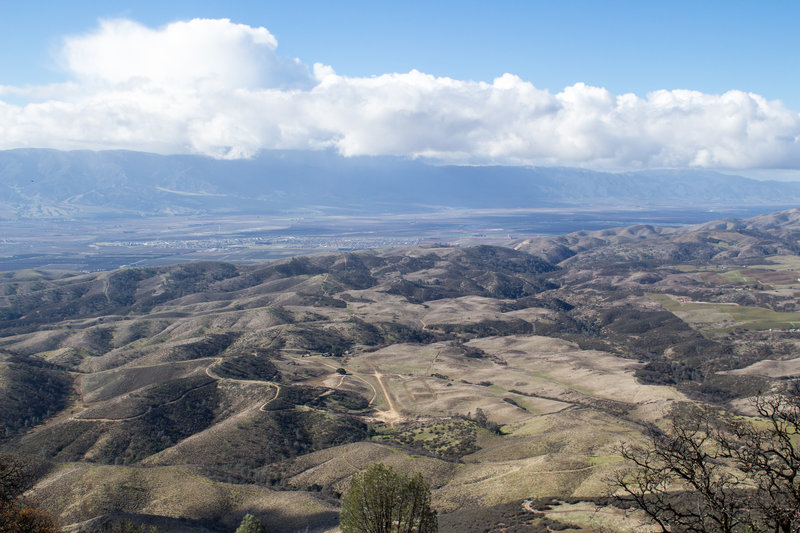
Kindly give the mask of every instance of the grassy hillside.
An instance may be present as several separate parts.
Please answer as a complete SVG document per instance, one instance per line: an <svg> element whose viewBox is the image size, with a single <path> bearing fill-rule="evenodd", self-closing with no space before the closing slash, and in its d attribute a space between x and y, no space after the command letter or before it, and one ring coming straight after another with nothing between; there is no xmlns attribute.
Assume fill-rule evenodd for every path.
<svg viewBox="0 0 800 533"><path fill-rule="evenodd" d="M2 447L41 457L54 465L35 485L33 495L66 525L85 530L118 516L189 531L232 531L243 514L253 512L274 531L327 530L335 527L339 498L353 474L376 460L407 472L421 471L431 485L444 532L463 530L465 509L484 510L484 516L521 527L626 530L625 513L607 507L601 523L587 514L588 502L605 502L607 475L620 466L616 445L637 441L676 404L701 401L737 410L751 394L777 386L798 373L800 263L790 242L798 236L796 215L678 230L637 227L518 243L517 249L438 247L310 256L251 266L202 263L91 274L15 273L0 279L0 410Z"/></svg>

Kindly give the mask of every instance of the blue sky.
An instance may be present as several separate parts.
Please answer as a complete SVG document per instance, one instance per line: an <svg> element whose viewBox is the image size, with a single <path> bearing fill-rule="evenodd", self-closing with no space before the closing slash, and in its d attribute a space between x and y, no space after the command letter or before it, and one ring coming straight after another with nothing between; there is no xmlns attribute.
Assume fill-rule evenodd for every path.
<svg viewBox="0 0 800 533"><path fill-rule="evenodd" d="M59 96L57 88L30 90L62 82L78 83L86 93L86 78L109 80L106 75L81 70L78 59L64 60L64 39L99 34L99 19L126 19L157 33L170 23L198 18L222 19L251 28L265 28L278 42L274 54L286 61L296 58L312 75L303 88L310 89L321 79L312 65L318 62L352 83L348 95L361 90L354 101L380 105L372 96L382 91L388 106L412 86L422 94L401 116L438 114L434 122L442 122L441 111L418 108L419 98L460 98L466 92L478 95L467 106L489 99L501 88L507 92L510 81L488 92L473 85L453 89L440 79L492 84L505 73L554 98L553 102L520 100L529 87L512 83L518 95L506 105L522 105L520 113L539 126L514 130L480 122L479 130L493 130L480 146L502 137L504 144L484 149L474 157L475 145L465 142L461 147L435 140L413 143L404 138L380 146L363 140L384 130L388 125L371 121L372 132L351 132L350 125L320 115L295 138L296 125L284 122L254 125L239 137L259 140L243 147L230 131L217 140L188 138L158 143L130 142L130 148L198 152L224 157L248 156L254 149L292 147L334 147L344 154L385 153L477 162L572 164L613 167L694 166L726 168L797 167L798 161L789 154L797 147L797 113L800 109L800 1L763 2L507 1L483 2L281 2L143 1L137 2L79 1L65 2L0 2L0 99L9 105L16 121L9 130L23 132L16 145L44 144L63 147L36 135L27 104L53 100L76 106L77 87ZM678 133L663 134L670 127L696 127L710 117L728 124L745 121L749 126L734 125L733 133L752 130L752 120L776 139L792 140L778 155L766 149L746 158L730 155L740 150L714 132L698 136L695 146L671 146ZM540 134L544 125L575 134L574 126L598 110L596 105L559 115L561 127L539 112L544 108L605 97L589 90L604 89L616 103L603 112L605 118L579 130L577 135L599 135L600 150L588 140L571 141L571 137L549 151L538 141L526 144L519 139ZM634 149L610 145L641 137L643 133L620 132L621 124L651 119L665 108L685 111L686 105L703 110L693 122L658 124L653 140ZM402 78L371 86L365 80L414 70L436 78L437 88L430 87L430 80ZM108 145L78 136L64 147L119 147L126 143L107 141ZM757 95L765 104L734 95L721 102L713 98L731 91ZM702 94L703 98L676 92L649 101L649 92L687 90ZM454 121L442 136L475 117L446 115ZM611 127L607 124L632 107L638 111ZM629 106L619 98L631 92L643 101ZM120 102L120 95L101 89L108 101ZM273 79L272 85L286 89L288 82ZM121 137L130 138L143 130L133 128ZM267 87L262 80L247 90ZM777 99L785 105L777 110L771 102ZM99 36L91 46L106 46ZM771 126L764 126L762 117L768 115ZM377 117L359 117L364 124ZM738 138L738 142L752 144L752 139ZM744 110L740 117L730 106ZM581 85L570 94L564 89Z"/></svg>

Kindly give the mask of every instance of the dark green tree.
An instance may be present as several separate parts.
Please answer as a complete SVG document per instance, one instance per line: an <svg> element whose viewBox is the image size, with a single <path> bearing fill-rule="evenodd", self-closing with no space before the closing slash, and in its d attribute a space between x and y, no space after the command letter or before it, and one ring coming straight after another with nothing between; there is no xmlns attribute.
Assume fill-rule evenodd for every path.
<svg viewBox="0 0 800 533"><path fill-rule="evenodd" d="M431 496L429 487L419 473L411 476L396 472L390 467L379 464L372 464L363 472L353 476L350 487L342 500L342 508L340 514L340 528L343 533L429 533L438 531L437 513L430 507Z"/></svg>
<svg viewBox="0 0 800 533"><path fill-rule="evenodd" d="M475 413L474 420L479 427L486 428L488 421L488 417L484 411L480 408L477 408Z"/></svg>
<svg viewBox="0 0 800 533"><path fill-rule="evenodd" d="M242 521L236 531L236 533L266 533L266 530L260 521L253 515L248 513L244 517Z"/></svg>

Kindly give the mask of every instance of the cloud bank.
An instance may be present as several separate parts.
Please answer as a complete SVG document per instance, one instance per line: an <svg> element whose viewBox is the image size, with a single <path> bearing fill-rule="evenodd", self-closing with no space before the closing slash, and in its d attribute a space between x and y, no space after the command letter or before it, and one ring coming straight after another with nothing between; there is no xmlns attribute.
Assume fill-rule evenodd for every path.
<svg viewBox="0 0 800 533"><path fill-rule="evenodd" d="M297 60L280 56L276 38L268 30L222 20L196 19L152 29L128 20L103 20L95 32L65 39L61 59L73 81L44 87L0 87L0 148L47 147L62 149L130 149L166 153L199 153L221 158L251 157L262 149L335 149L345 155L393 155L436 158L447 162L587 166L603 168L692 167L740 169L759 168L800 168L800 115L777 101L768 101L759 95L733 90L717 96L688 90L659 90L643 97L632 94L613 95L605 89L578 83L554 94L508 73L488 83L437 77L416 71L362 78L337 75L332 67L316 64L311 68Z"/></svg>

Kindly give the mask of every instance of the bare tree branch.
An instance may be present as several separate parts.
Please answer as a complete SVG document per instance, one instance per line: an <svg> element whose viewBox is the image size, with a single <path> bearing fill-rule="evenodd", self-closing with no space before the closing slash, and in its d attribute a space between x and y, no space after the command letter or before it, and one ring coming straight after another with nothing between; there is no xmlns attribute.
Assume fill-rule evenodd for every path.
<svg viewBox="0 0 800 533"><path fill-rule="evenodd" d="M755 407L760 419L755 421L734 417L709 408L689 407L672 413L666 433L653 428L648 446L621 445L619 452L628 461L630 468L617 474L611 481L619 497L645 512L664 533L683 532L717 532L728 533L769 531L783 533L800 531L800 456L797 445L800 434L800 396L795 392L760 397L755 399Z"/></svg>

